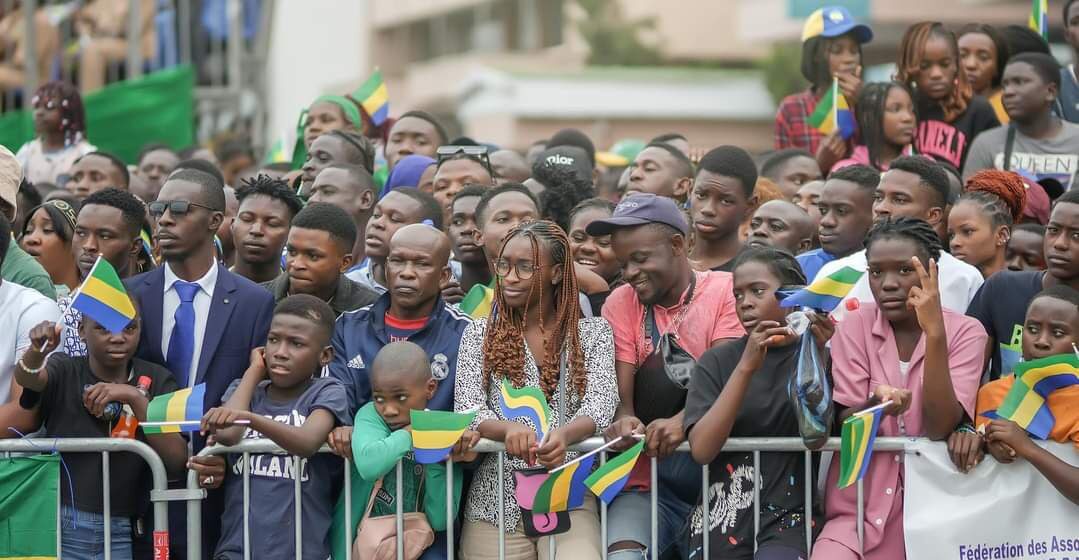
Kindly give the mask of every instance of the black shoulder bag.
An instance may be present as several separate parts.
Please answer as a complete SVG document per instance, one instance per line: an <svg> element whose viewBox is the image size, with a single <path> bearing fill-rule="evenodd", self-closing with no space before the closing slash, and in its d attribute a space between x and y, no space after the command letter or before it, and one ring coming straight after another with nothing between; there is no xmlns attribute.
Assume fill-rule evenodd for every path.
<svg viewBox="0 0 1079 560"><path fill-rule="evenodd" d="M677 342L677 331L688 310L694 294L696 276L694 272L691 277L686 296L678 316L672 325L670 332L660 335L655 320L653 305L647 306L644 322L645 335L652 341L653 351L636 371L634 385L634 407L637 417L646 425L656 419L672 417L685 407L687 388L696 360Z"/></svg>

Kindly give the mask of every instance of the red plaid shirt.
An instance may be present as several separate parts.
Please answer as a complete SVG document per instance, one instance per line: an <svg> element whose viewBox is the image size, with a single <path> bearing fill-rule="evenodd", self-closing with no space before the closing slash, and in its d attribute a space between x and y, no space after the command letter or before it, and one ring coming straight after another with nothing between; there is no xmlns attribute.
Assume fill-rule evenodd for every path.
<svg viewBox="0 0 1079 560"><path fill-rule="evenodd" d="M798 148L804 149L815 155L823 135L806 122L816 107L818 100L811 88L802 92L790 95L783 99L777 111L775 122L775 149Z"/></svg>

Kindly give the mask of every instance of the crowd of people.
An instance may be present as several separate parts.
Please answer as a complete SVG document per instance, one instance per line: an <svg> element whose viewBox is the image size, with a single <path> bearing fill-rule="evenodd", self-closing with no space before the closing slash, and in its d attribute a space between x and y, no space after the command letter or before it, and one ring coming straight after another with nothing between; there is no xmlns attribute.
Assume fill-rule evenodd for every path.
<svg viewBox="0 0 1079 560"><path fill-rule="evenodd" d="M902 453L876 452L865 477L865 511L859 520L855 488L837 489L838 456L830 466L799 452L752 453L723 451L729 437L800 437L799 420L786 392L803 340L786 321L785 293L853 269L852 287L832 313L809 311L811 338L827 365L838 424L857 411L887 402L878 434L945 440L957 471L967 474L983 460L1028 461L1069 499L1079 505L1079 469L1048 453L1011 420L984 417L1008 394L1016 363L1079 350L1079 192L1071 188L1079 165L1079 80L1075 66L1060 67L1039 35L975 24L956 32L932 21L912 25L901 39L894 82L863 83L861 48L874 34L841 7L824 7L806 22L801 69L811 87L781 101L775 122L775 150L755 157L737 145L700 149L676 132L603 153L580 130L564 129L520 153L449 133L433 115L413 109L376 127L360 104L345 96L324 96L308 106L294 162L258 165L250 147L238 142L182 150L148 144L132 167L90 144L78 89L50 82L33 95L35 139L13 152L0 147L0 240L0 323L12 328L0 341L0 436L108 437L113 427L107 408L118 402L143 421L151 398L194 385L205 386L205 413L196 433L137 434L161 456L177 488L192 469L207 496L203 503L203 558L242 559L246 514L252 558L294 557L295 479L301 480L303 558L345 558L346 536L379 530L369 520L403 511L420 513L429 536L410 557L443 558L452 546L466 559L498 558L501 518L507 559L546 557L550 543L565 558L687 558L701 555L706 538L712 558L801 559L904 558ZM515 471L559 467L579 455L569 448L598 435L621 453L643 436L646 461L640 461L607 509L605 542L595 499L563 515L557 537L537 536L530 514L515 498ZM99 558L104 528L101 456L68 456L61 495L63 556ZM113 558L148 557L149 474L140 459L119 454L111 462L111 536ZM453 452L451 493L445 464L421 465L413 457L410 410L476 412ZM100 260L120 275L137 317L117 333L72 307L72 297ZM501 404L503 384L540 389L554 411L547 427L509 416ZM856 116L854 135L824 134L809 124L818 103L835 86ZM1053 440L1079 444L1079 385L1052 393ZM277 454L197 456L205 446L266 438L302 461ZM187 557L183 502L170 513L172 554ZM1079 1L1064 5L1066 36L1079 56ZM829 481L807 518L801 498L823 468ZM505 457L473 450L481 437L505 444ZM687 379L671 378L671 360L693 365ZM244 511L243 471L250 471L250 510ZM650 490L658 491L658 518L651 519ZM351 511L344 506L342 483L352 485ZM403 461L403 487L391 473Z"/></svg>

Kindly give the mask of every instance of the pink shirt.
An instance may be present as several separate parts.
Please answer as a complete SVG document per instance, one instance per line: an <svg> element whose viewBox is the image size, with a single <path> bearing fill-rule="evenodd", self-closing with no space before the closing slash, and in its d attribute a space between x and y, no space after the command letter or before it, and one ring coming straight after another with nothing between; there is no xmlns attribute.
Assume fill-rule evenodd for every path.
<svg viewBox="0 0 1079 560"><path fill-rule="evenodd" d="M736 314L732 275L726 272L710 271L706 272L696 272L696 287L688 311L677 329L678 341L684 349L697 359L718 339L737 338L745 334ZM645 309L632 286L625 284L615 289L603 305L602 315L613 327L616 361L640 366L652 351L651 342L645 339L644 328ZM681 303L685 296L684 291L677 305L667 308L655 305L654 312L657 327L660 333L668 333L684 307Z"/></svg>
<svg viewBox="0 0 1079 560"><path fill-rule="evenodd" d="M862 405L877 386L886 385L911 390L912 400L909 409L902 416L903 430L896 416L883 416L878 436L925 436L922 412L925 338L920 339L911 357L907 374L901 372L895 336L890 324L878 311L876 304L864 304L849 314L838 326L831 343L834 398L837 408ZM865 559L904 559L904 543L902 537L902 452L874 452L863 483L865 500ZM948 363L954 391L959 402L970 417L974 417L977 392L981 378L987 335L981 324L975 319L944 309L943 313L948 349ZM855 524L857 492L855 484L843 490L836 489L839 467L839 455L834 454L826 488L826 523L818 540L826 548L839 544L853 551L858 551L857 529ZM813 558L819 558L815 548Z"/></svg>

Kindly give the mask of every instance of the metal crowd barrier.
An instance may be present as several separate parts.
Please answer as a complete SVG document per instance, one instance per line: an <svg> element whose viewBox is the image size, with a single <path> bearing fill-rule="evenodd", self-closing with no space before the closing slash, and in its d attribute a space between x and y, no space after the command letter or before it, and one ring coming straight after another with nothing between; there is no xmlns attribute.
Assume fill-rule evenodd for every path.
<svg viewBox="0 0 1079 560"><path fill-rule="evenodd" d="M761 452L803 452L805 456L805 480L804 523L807 552L811 550L813 537L812 512L814 481L812 475L811 453L823 451L839 451L841 439L832 437L822 449L810 452L803 444L800 437L775 438L730 438L724 446L722 452L752 452L755 477L753 499L754 521L754 552L757 548L756 538L760 530L760 483L759 474ZM214 446L203 449L198 455L243 454L243 497L244 559L250 559L249 513L250 509L250 454L255 453L287 454L278 446L266 439L244 441L235 446ZM187 514L189 560L197 560L201 553L201 499L188 498ZM294 499L299 506L294 508L296 559L302 558L302 535L301 459L292 455L295 486ZM453 497L453 476L452 461L447 461L447 559L454 560L454 522L457 509ZM504 504L504 470L505 452L503 444L483 439L474 449L480 453L498 453L498 502ZM403 508L401 493L403 478L402 462L398 461L396 468L396 483L397 559L402 560ZM709 559L709 543L708 464L702 467L702 494L704 501L702 527L703 558ZM650 501L651 515L651 543L658 543L657 459L652 460ZM882 437L875 440L874 451L904 451L910 438ZM350 479L351 461L344 460L344 510L351 516L352 498ZM505 507L498 507L499 540L498 545L499 559L505 558ZM600 500L601 551L607 551L607 507ZM603 445L603 438L591 438L569 448L574 451L591 451ZM188 471L187 496L201 495L196 473ZM350 522L346 524L346 559L351 560L353 528ZM857 485L858 501L857 518L864 519L864 500L862 482ZM555 559L555 538L549 538L550 558ZM858 523L859 544L864 542L864 523ZM657 545L650 548L652 560L658 559ZM689 452L689 443L682 443L677 452ZM467 494L468 488L462 488L462 502ZM606 461L606 452L601 452L600 462ZM330 452L329 447L323 446L319 453Z"/></svg>
<svg viewBox="0 0 1079 560"><path fill-rule="evenodd" d="M149 445L137 440L122 438L25 438L21 439L0 439L0 451L6 459L13 453L39 453L43 452L76 453L102 453L103 510L104 522L104 560L111 560L111 496L110 453L127 452L136 454L144 460L150 468L152 477L151 501L153 502L153 528L155 537L168 531L168 501L177 499L181 495L168 490L167 474L163 461ZM62 556L61 545L62 516L60 512L60 498L63 488L59 488L57 508L57 552Z"/></svg>

